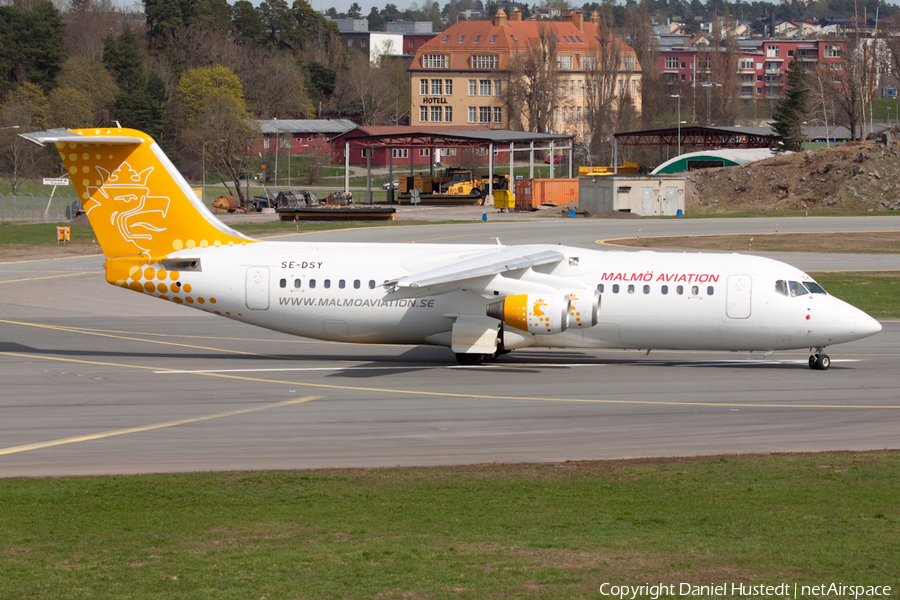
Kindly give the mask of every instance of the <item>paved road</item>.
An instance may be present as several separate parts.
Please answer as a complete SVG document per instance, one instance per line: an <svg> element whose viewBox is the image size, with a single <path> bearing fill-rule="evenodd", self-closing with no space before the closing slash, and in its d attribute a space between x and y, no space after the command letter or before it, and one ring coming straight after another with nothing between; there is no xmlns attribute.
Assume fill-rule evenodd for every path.
<svg viewBox="0 0 900 600"><path fill-rule="evenodd" d="M829 350L835 362L828 372L808 370L806 352L780 353L773 356L687 352L602 352L522 350L482 367L457 367L446 348L361 346L311 341L245 326L105 285L99 256L0 264L0 477L203 470L472 463L499 461L539 461L752 452L899 447L900 387L895 373L900 343L900 322L887 322L881 335ZM635 223L572 221L422 227L306 235L303 239L391 239L397 241L478 242L499 232L505 241L559 241L595 249L597 240L625 230ZM801 220L792 225L813 231L890 228L894 220ZM718 221L719 232L767 227L768 220ZM710 221L659 222L650 228L716 229ZM885 268L885 257L861 258L859 268Z"/></svg>

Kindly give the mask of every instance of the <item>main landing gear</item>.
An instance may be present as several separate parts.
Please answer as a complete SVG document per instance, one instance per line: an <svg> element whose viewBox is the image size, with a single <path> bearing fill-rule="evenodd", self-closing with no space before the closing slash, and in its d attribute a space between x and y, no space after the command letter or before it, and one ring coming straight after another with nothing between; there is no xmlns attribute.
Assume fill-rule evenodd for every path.
<svg viewBox="0 0 900 600"><path fill-rule="evenodd" d="M817 348L815 354L810 356L809 361L809 368L816 370L827 370L830 366L831 361L827 354L822 353L823 348Z"/></svg>

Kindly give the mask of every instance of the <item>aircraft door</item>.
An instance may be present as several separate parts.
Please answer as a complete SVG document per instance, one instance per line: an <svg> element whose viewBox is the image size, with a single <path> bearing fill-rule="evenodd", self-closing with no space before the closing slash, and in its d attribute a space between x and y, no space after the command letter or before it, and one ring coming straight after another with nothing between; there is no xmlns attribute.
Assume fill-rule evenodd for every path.
<svg viewBox="0 0 900 600"><path fill-rule="evenodd" d="M269 306L269 269L266 267L248 267L246 275L246 305L248 309L257 310L266 310Z"/></svg>
<svg viewBox="0 0 900 600"><path fill-rule="evenodd" d="M654 203L655 195L653 187L641 187L641 216L650 216L655 214L654 208Z"/></svg>
<svg viewBox="0 0 900 600"><path fill-rule="evenodd" d="M663 214L669 216L676 216L678 205L678 188L674 186L667 186L665 189L665 208Z"/></svg>
<svg viewBox="0 0 900 600"><path fill-rule="evenodd" d="M748 275L730 275L728 278L726 298L726 313L729 318L734 319L745 319L750 317L751 311L751 290L752 278Z"/></svg>

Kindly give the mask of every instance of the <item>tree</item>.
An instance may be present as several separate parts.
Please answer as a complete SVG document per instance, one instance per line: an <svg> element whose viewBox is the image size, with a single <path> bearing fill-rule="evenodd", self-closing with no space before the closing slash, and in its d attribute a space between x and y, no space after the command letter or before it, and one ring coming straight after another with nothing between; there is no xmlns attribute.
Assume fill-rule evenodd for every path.
<svg viewBox="0 0 900 600"><path fill-rule="evenodd" d="M17 85L26 81L40 85L48 89L59 70L63 61L62 46L63 21L60 14L49 0L39 0L30 5L30 9L21 9L15 6L0 6L0 88L0 100Z"/></svg>
<svg viewBox="0 0 900 600"><path fill-rule="evenodd" d="M22 181L35 173L35 164L41 148L17 134L43 129L47 127L46 115L49 111L47 100L40 86L30 83L24 83L15 90L0 107L0 127L20 126L18 130L6 129L0 131L0 169L8 175L13 195L18 195Z"/></svg>
<svg viewBox="0 0 900 600"><path fill-rule="evenodd" d="M356 19L361 18L361 8L357 2L353 2L347 12L348 17Z"/></svg>
<svg viewBox="0 0 900 600"><path fill-rule="evenodd" d="M119 33L124 25L126 16L124 12L120 11L111 0L71 0L67 10L62 14L65 25L63 39L64 55L69 58L80 57L98 61L102 59L103 51L103 41L106 37Z"/></svg>
<svg viewBox="0 0 900 600"><path fill-rule="evenodd" d="M109 124L109 106L113 103L118 92L118 88L113 78L103 64L86 58L75 57L67 59L55 81L59 87L50 94L51 105L55 103L54 94L64 89L73 90L79 93L84 98L76 100L73 96L67 103L62 95L61 109L66 103L78 105L78 110L83 111L83 116L87 117L85 121L81 122L81 126L99 126ZM76 124L72 121L61 120L58 113L55 121L60 124Z"/></svg>
<svg viewBox="0 0 900 600"><path fill-rule="evenodd" d="M392 95L390 82L385 78L384 73L378 66L372 65L366 57L359 53L355 53L349 61L347 70L338 74L332 105L340 114L351 115L362 125L377 125L390 118L386 116Z"/></svg>
<svg viewBox="0 0 900 600"><path fill-rule="evenodd" d="M790 151L798 151L802 149L803 135L801 130L802 124L806 117L808 89L802 63L795 57L792 61L787 72L786 93L785 97L774 106L772 127L780 137L783 149Z"/></svg>
<svg viewBox="0 0 900 600"><path fill-rule="evenodd" d="M288 56L263 49L246 48L241 68L237 72L242 83L249 110L263 120L274 118L312 118L315 114L315 109L306 88L304 72L299 65Z"/></svg>
<svg viewBox="0 0 900 600"><path fill-rule="evenodd" d="M553 124L552 116L559 105L559 87L560 78L558 70L557 41L555 33L548 27L542 24L538 27L538 37L526 48L516 53L510 61L510 67L506 85L501 97L508 115L510 128L542 133L551 132Z"/></svg>
<svg viewBox="0 0 900 600"><path fill-rule="evenodd" d="M191 69L181 77L178 87L179 99L185 121L188 126L193 126L206 109L206 105L216 98L223 96L231 98L239 111L246 112L241 81L235 73L226 67L218 66Z"/></svg>
<svg viewBox="0 0 900 600"><path fill-rule="evenodd" d="M265 36L265 28L261 18L260 14L249 0L238 0L234 5L232 9L232 33L239 44L250 46L261 44Z"/></svg>
<svg viewBox="0 0 900 600"><path fill-rule="evenodd" d="M627 82L624 86L624 94L619 92L620 82L619 72L622 61L622 53L617 40L611 33L609 21L601 18L599 26L600 35L599 45L593 47L589 56L584 57L585 73L585 115L584 142L588 152L589 164L611 164L611 136L616 132L620 102L625 102L625 95L629 96L627 102L633 109Z"/></svg>

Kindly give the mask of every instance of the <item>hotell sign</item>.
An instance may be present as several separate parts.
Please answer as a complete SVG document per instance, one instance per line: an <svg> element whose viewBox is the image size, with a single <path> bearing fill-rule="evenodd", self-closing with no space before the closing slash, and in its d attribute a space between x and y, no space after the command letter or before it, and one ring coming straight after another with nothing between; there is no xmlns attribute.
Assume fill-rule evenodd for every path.
<svg viewBox="0 0 900 600"><path fill-rule="evenodd" d="M422 99L424 104L448 104L446 97L426 97Z"/></svg>

